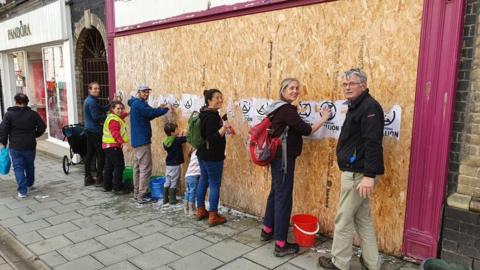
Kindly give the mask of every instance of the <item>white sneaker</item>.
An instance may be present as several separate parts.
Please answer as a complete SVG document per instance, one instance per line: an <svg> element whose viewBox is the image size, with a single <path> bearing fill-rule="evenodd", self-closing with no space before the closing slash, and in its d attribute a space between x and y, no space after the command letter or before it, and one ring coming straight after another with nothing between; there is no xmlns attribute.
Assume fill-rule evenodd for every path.
<svg viewBox="0 0 480 270"><path fill-rule="evenodd" d="M25 198L28 196L25 194L18 193L18 198Z"/></svg>

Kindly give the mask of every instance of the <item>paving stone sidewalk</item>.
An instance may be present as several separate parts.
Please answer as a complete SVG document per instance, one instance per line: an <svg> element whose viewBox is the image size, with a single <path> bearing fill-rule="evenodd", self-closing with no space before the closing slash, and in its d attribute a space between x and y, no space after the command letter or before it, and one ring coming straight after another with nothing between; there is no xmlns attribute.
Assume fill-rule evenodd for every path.
<svg viewBox="0 0 480 270"><path fill-rule="evenodd" d="M321 237L316 248L304 250L298 255L281 258L273 257L273 244L259 241L260 221L240 214L224 213L230 222L210 229L205 222L199 222L184 214L182 207L161 208L154 204L138 209L128 195L118 196L103 192L97 188L83 186L82 166L71 167L70 175L63 174L61 167L61 160L38 152L36 163L36 186L39 190L32 193L25 199L17 199L16 194L16 185L12 172L6 176L0 176L0 225L7 229L13 236L52 268L61 270L116 269L124 270L131 269L232 269L281 269L285 270L306 269L317 269L316 262L319 256L328 252L332 242L326 238ZM384 269L418 269L418 266L393 258L384 256ZM352 269L360 269L359 260L355 258ZM12 269L6 264L0 259L0 269Z"/></svg>
<svg viewBox="0 0 480 270"><path fill-rule="evenodd" d="M5 259L1 253L0 255L0 270L14 270L15 268L8 262L6 258Z"/></svg>

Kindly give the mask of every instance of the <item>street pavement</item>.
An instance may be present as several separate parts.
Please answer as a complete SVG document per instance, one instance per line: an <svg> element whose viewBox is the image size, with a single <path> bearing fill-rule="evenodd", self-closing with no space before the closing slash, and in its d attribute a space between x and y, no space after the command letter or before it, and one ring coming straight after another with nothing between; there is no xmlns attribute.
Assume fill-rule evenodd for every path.
<svg viewBox="0 0 480 270"><path fill-rule="evenodd" d="M129 195L117 196L103 192L99 188L83 186L82 165L71 167L69 176L62 172L61 159L38 152L36 162L36 186L38 190L29 194L25 200L17 198L16 185L12 171L7 176L0 176L0 225L52 269L64 270L113 269L117 270L138 269L220 269L225 270L242 269L280 269L285 270L308 269L317 269L316 263L318 256L328 254L332 240L320 236L315 248L301 250L299 255L280 258L273 257L273 242L266 243L259 240L261 222L256 218L223 208L221 212L228 217L227 224L209 228L205 221L198 221L184 214L181 206L163 208L155 203L139 208L132 202ZM384 262L383 269L418 269L418 266L392 257L383 256ZM0 256L0 269L15 269ZM356 255L351 269L361 269Z"/></svg>

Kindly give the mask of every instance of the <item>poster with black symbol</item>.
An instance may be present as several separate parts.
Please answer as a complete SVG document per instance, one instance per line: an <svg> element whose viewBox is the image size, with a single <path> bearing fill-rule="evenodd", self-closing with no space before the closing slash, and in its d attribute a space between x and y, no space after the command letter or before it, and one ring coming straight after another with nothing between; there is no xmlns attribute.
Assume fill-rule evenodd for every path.
<svg viewBox="0 0 480 270"><path fill-rule="evenodd" d="M157 99L153 93L151 91L147 101L149 105L153 108L154 108L158 107L157 103Z"/></svg>
<svg viewBox="0 0 480 270"><path fill-rule="evenodd" d="M188 94L182 94L180 101L180 108L184 117L190 117L193 112L195 111L199 111L203 104L203 99L200 97L196 95Z"/></svg>
<svg viewBox="0 0 480 270"><path fill-rule="evenodd" d="M324 108L329 108L330 110L329 116L327 122L318 130L315 133L305 138L317 139L328 138L334 138L338 139L340 134L341 128L345 119L346 112L348 108L344 100L340 100L335 102L329 101L322 101L318 102L312 101L302 101L299 103L298 110L299 115L303 120L311 125L315 124L321 119Z"/></svg>
<svg viewBox="0 0 480 270"><path fill-rule="evenodd" d="M251 125L255 125L261 122L266 116L267 111L270 106L272 102L272 100L266 99L253 99L252 102L253 115L253 119Z"/></svg>
<svg viewBox="0 0 480 270"><path fill-rule="evenodd" d="M384 110L385 115L384 118L384 137L393 138L397 140L400 140L401 116L402 110L400 106L401 105L394 105L389 112Z"/></svg>
<svg viewBox="0 0 480 270"><path fill-rule="evenodd" d="M253 118L255 117L254 112L252 101L251 99L241 99L238 103L239 108L242 113L244 121L246 121L249 126L251 127L253 122Z"/></svg>
<svg viewBox="0 0 480 270"><path fill-rule="evenodd" d="M157 102L153 103L157 106L170 104L174 109L176 109L180 107L180 102L176 97L176 96L171 94L167 94L165 95L161 95L155 98L155 101Z"/></svg>

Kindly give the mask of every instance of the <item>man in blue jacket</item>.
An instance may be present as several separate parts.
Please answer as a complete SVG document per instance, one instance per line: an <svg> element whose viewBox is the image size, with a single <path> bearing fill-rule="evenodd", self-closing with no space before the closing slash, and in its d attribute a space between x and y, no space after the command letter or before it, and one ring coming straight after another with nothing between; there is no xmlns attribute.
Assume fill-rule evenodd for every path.
<svg viewBox="0 0 480 270"><path fill-rule="evenodd" d="M103 121L105 120L107 111L109 106L101 106L99 103L98 98L100 94L100 87L98 82L91 82L88 86L89 96L85 99L83 107L84 113L84 125L87 142L87 151L85 159L85 176L84 185L86 186L94 184L98 187L103 187L103 179L102 179L104 163L104 154L102 148L102 129ZM91 164L94 156L96 157L97 163L97 176L92 178L91 171Z"/></svg>
<svg viewBox="0 0 480 270"><path fill-rule="evenodd" d="M133 148L134 156L133 164L134 166L134 200L139 203L144 203L148 201L144 197L146 193L149 182L152 172L152 166L151 143L152 131L150 121L167 113L169 109L162 106L158 108L152 108L147 102L148 98L150 94L151 88L145 85L140 85L137 90L137 97L133 97L128 101L128 105L131 107L130 114L131 144Z"/></svg>

